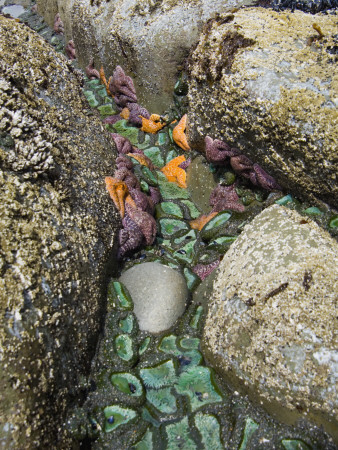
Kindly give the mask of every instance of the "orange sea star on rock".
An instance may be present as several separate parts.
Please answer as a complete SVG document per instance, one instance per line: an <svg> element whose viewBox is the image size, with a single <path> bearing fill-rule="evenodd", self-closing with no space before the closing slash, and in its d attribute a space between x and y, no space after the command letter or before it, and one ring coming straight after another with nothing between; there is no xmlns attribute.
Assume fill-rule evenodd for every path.
<svg viewBox="0 0 338 450"><path fill-rule="evenodd" d="M177 183L179 187L185 188L187 187L186 182L186 173L184 169L180 167L179 166L186 161L184 154L173 159L166 164L161 170L161 172L165 175L168 180L168 181Z"/></svg>
<svg viewBox="0 0 338 450"><path fill-rule="evenodd" d="M142 120L142 124L141 131L142 131L155 134L156 133L166 125L167 124L161 122L161 118L160 116L156 114L152 114L149 119L146 118L142 116L140 116Z"/></svg>
<svg viewBox="0 0 338 450"><path fill-rule="evenodd" d="M127 157L128 156L135 159L136 160L142 165L143 165L147 167L151 170L155 169L154 168L154 166L151 161L146 155L139 153L127 153Z"/></svg>
<svg viewBox="0 0 338 450"><path fill-rule="evenodd" d="M191 228L193 229L200 230L214 217L219 213L216 212L212 212L207 215L204 215L204 214L200 216L196 219L189 222Z"/></svg>
<svg viewBox="0 0 338 450"><path fill-rule="evenodd" d="M187 116L186 114L185 114L173 130L173 139L178 146L187 151L191 150L189 144L188 144L186 136L184 132L186 128Z"/></svg>
<svg viewBox="0 0 338 450"><path fill-rule="evenodd" d="M119 211L122 218L124 217L125 209L125 200L129 193L126 183L116 178L110 177L105 178L106 187L109 193L112 200Z"/></svg>
<svg viewBox="0 0 338 450"><path fill-rule="evenodd" d="M105 85L107 93L110 97L112 95L110 91L109 86L110 78L108 82L107 81L105 75L105 73L102 65L99 74L100 74L100 78L101 82Z"/></svg>

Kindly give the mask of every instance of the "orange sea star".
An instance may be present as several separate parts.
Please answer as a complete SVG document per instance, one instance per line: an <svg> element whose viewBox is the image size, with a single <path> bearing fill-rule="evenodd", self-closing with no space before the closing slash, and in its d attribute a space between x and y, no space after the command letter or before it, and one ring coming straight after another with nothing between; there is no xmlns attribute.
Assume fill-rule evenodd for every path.
<svg viewBox="0 0 338 450"><path fill-rule="evenodd" d="M136 160L142 165L143 165L151 169L151 170L155 168L154 167L151 161L147 156L140 153L127 153L127 157L128 156L135 159Z"/></svg>
<svg viewBox="0 0 338 450"><path fill-rule="evenodd" d="M99 72L100 76L100 79L105 86L106 88L107 93L109 96L113 96L112 95L110 91L109 88L110 76L108 83L105 76L105 73L102 65Z"/></svg>
<svg viewBox="0 0 338 450"><path fill-rule="evenodd" d="M124 107L120 113L120 116L124 119L128 120L130 116L130 110L126 107Z"/></svg>
<svg viewBox="0 0 338 450"><path fill-rule="evenodd" d="M124 217L125 209L125 205L124 203L127 197L130 197L129 194L128 188L125 182L119 180L112 177L106 177L105 179L106 187L109 193L111 198L114 202L115 205L119 211L122 218ZM130 200L128 198L128 203Z"/></svg>
<svg viewBox="0 0 338 450"><path fill-rule="evenodd" d="M204 215L204 214L200 216L196 219L189 222L191 228L193 229L200 230L214 217L219 213L216 212L212 212L207 215Z"/></svg>
<svg viewBox="0 0 338 450"><path fill-rule="evenodd" d="M165 175L168 180L169 181L177 183L180 187L185 188L187 187L186 182L186 174L185 170L179 167L179 165L186 161L185 157L186 156L182 155L173 159L166 164L161 170L161 172Z"/></svg>
<svg viewBox="0 0 338 450"><path fill-rule="evenodd" d="M173 130L173 139L177 145L183 149L184 150L191 150L189 144L188 144L186 136L184 132L186 127L187 117L187 115L185 114Z"/></svg>
<svg viewBox="0 0 338 450"><path fill-rule="evenodd" d="M149 119L147 119L143 116L139 116L142 120L142 125L141 129L142 131L155 134L156 133L166 125L165 123L160 121L161 117L160 116L156 114L152 114Z"/></svg>

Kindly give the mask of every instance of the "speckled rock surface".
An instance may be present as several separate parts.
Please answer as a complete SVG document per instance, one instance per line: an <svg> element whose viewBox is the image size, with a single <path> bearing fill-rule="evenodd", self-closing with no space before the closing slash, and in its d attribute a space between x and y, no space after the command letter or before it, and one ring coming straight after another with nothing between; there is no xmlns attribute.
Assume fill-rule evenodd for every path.
<svg viewBox="0 0 338 450"><path fill-rule="evenodd" d="M274 205L265 210L248 225L223 258L216 279L204 331L203 344L206 358L222 373L241 389L247 391L252 399L264 404L267 409L283 421L293 422L300 414L323 425L329 433L336 434L338 414L337 381L338 376L337 363L337 310L338 274L337 267L338 245L328 234L311 221L284 207Z"/></svg>
<svg viewBox="0 0 338 450"><path fill-rule="evenodd" d="M167 266L154 262L150 262L133 266L122 274L119 281L125 285L133 298L134 306L134 312L138 320L140 330L144 330L153 333L158 333L168 329L173 326L175 322L184 312L188 295L188 290L186 282L183 276L177 271Z"/></svg>
<svg viewBox="0 0 338 450"><path fill-rule="evenodd" d="M211 2L204 0L183 1L173 0L154 1L150 0L135 1L125 0L110 1L72 0L37 0L38 12L43 15L49 24L52 25L56 12L59 12L64 23L66 36L73 39L77 48L80 63L84 68L88 63L90 58L93 57L98 68L102 63L107 73L111 75L117 63L132 77L135 84L139 102L153 112L162 113L172 101L172 94L177 74L192 46L197 43L203 23L214 15L243 4L250 4L251 0L218 0Z"/></svg>
<svg viewBox="0 0 338 450"><path fill-rule="evenodd" d="M338 186L336 178L338 171L337 145L338 141L337 120L338 116L337 107L338 82L335 50L337 43L336 15L312 15L297 11L293 13L286 11L280 13L262 8L250 8L228 15L222 15L217 19L208 23L195 50L190 57L189 108L189 143L203 152L205 135L220 139L238 148L277 179L280 184L298 195L312 199L316 197L333 206L338 207ZM315 22L324 36L320 39L319 32L312 27Z"/></svg>
<svg viewBox="0 0 338 450"><path fill-rule="evenodd" d="M0 185L1 199L0 222L0 264L1 268L0 289L1 325L0 334L1 365L0 374L0 411L1 421L0 440L2 448L68 448L63 439L63 415L74 395L78 395L77 384L81 375L87 372L94 351L105 301L104 285L106 268L115 239L115 230L118 225L117 213L105 190L104 177L112 173L114 164L114 150L108 133L103 130L100 120L90 110L81 89L77 75L64 57L60 57L36 34L23 25L0 16Z"/></svg>

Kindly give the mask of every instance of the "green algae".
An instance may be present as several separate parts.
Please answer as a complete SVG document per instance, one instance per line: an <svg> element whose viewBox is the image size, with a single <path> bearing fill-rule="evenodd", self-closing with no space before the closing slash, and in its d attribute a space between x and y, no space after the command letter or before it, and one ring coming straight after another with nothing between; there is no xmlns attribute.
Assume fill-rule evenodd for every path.
<svg viewBox="0 0 338 450"><path fill-rule="evenodd" d="M175 219L165 218L163 218L159 220L161 233L165 236L169 236L173 235L179 231L183 230L188 229L188 228L187 224L183 221L182 221Z"/></svg>
<svg viewBox="0 0 338 450"><path fill-rule="evenodd" d="M127 333L131 333L133 329L134 325L134 319L133 315L129 314L125 319L121 319L119 322L119 327L123 332Z"/></svg>
<svg viewBox="0 0 338 450"><path fill-rule="evenodd" d="M193 261L196 255L195 248L197 241L198 240L192 240L173 253L174 258L179 261L187 264L191 264Z"/></svg>
<svg viewBox="0 0 338 450"><path fill-rule="evenodd" d="M136 450L152 450L153 448L153 433L149 430L147 430L147 431L142 437L140 441L135 444L132 448Z"/></svg>
<svg viewBox="0 0 338 450"><path fill-rule="evenodd" d="M232 215L232 213L227 211L223 211L219 213L213 218L202 228L201 232L201 236L203 240L209 240L211 239L224 228L225 224L228 222Z"/></svg>
<svg viewBox="0 0 338 450"><path fill-rule="evenodd" d="M184 275L187 282L188 289L191 291L195 289L197 287L201 280L200 279L193 271L188 268L184 268Z"/></svg>
<svg viewBox="0 0 338 450"><path fill-rule="evenodd" d="M162 156L161 150L157 147L151 147L144 150L144 154L151 160L154 165L159 167L163 167L164 163L164 160Z"/></svg>
<svg viewBox="0 0 338 450"><path fill-rule="evenodd" d="M196 426L200 432L202 441L204 448L208 449L217 450L221 450L224 448L221 442L220 433L220 425L216 417L212 415L207 414L197 413L194 418Z"/></svg>
<svg viewBox="0 0 338 450"><path fill-rule="evenodd" d="M285 450L311 450L311 447L310 447L304 442L300 440L288 439L283 439L281 442Z"/></svg>
<svg viewBox="0 0 338 450"><path fill-rule="evenodd" d="M152 367L140 369L140 375L143 381L144 385L148 388L159 388L172 385L176 382L176 373L173 361L171 359Z"/></svg>
<svg viewBox="0 0 338 450"><path fill-rule="evenodd" d="M165 181L163 180L164 181L159 181L158 185L163 199L165 200L172 199L188 199L190 196L189 192L185 189L179 187L179 186L172 182Z"/></svg>
<svg viewBox="0 0 338 450"><path fill-rule="evenodd" d="M124 335L118 335L115 339L115 348L117 353L119 357L125 361L130 361L133 357L134 356L133 351L133 347L132 340L128 335L122 334Z"/></svg>
<svg viewBox="0 0 338 450"><path fill-rule="evenodd" d="M172 387L165 387L167 388L153 389L148 389L146 393L146 398L149 403L157 409L160 413L167 414L174 414L177 410L176 400L175 396L171 393Z"/></svg>
<svg viewBox="0 0 338 450"><path fill-rule="evenodd" d="M161 132L157 134L157 144L161 146L161 145L165 145L169 143L170 139L167 133Z"/></svg>
<svg viewBox="0 0 338 450"><path fill-rule="evenodd" d="M111 376L111 381L114 386L119 390L124 393L131 396L138 397L143 394L143 388L141 383L139 379L135 376L131 374L127 373L116 373Z"/></svg>
<svg viewBox="0 0 338 450"><path fill-rule="evenodd" d="M195 349L195 350L199 349L200 342L200 338L184 337L182 338L181 338L179 343L182 348L187 349Z"/></svg>
<svg viewBox="0 0 338 450"><path fill-rule="evenodd" d="M275 201L275 203L280 205L283 206L288 205L286 204L294 202L294 200L291 194L289 194Z"/></svg>
<svg viewBox="0 0 338 450"><path fill-rule="evenodd" d="M209 368L200 366L190 367L185 371L180 374L178 381L175 387L176 390L179 394L188 396L190 403L191 409L193 412L205 405L213 403L218 403L223 400L221 395L216 390L216 386L212 380L212 373Z"/></svg>
<svg viewBox="0 0 338 450"><path fill-rule="evenodd" d="M108 301L111 307L115 309L116 305L119 309L126 310L133 310L133 302L131 297L126 287L121 283L117 281L111 281L108 286Z"/></svg>
<svg viewBox="0 0 338 450"><path fill-rule="evenodd" d="M183 218L183 213L179 205L176 204L172 202L162 202L160 206L163 212L169 215L172 215L179 218Z"/></svg>
<svg viewBox="0 0 338 450"><path fill-rule="evenodd" d="M108 104L104 104L102 105L97 108L102 116L104 117L112 115L117 114L117 111L113 109L112 105L109 102Z"/></svg>
<svg viewBox="0 0 338 450"><path fill-rule="evenodd" d="M197 306L194 314L190 322L190 324L191 328L196 329L199 327L203 312L203 307L201 306Z"/></svg>
<svg viewBox="0 0 338 450"><path fill-rule="evenodd" d="M259 427L259 423L258 425L253 419L249 418L248 417L245 421L245 427L243 433L243 437L240 445L239 450L244 450L248 448L249 447L247 447L252 436Z"/></svg>
<svg viewBox="0 0 338 450"><path fill-rule="evenodd" d="M142 355L148 348L151 341L151 339L150 337L146 337L141 343L139 349L139 355Z"/></svg>
<svg viewBox="0 0 338 450"><path fill-rule="evenodd" d="M123 408L117 405L113 405L111 406L107 406L104 410L104 414L106 419L105 424L105 432L111 432L120 426L129 422L137 416L136 412L134 410L127 408Z"/></svg>
<svg viewBox="0 0 338 450"><path fill-rule="evenodd" d="M167 436L168 443L166 448L172 450L178 450L182 449L189 450L194 450L198 448L195 443L191 437L189 432L190 428L188 422L188 418L184 417L181 421L168 425L165 428Z"/></svg>
<svg viewBox="0 0 338 450"><path fill-rule="evenodd" d="M189 212L190 218L191 219L195 219L201 215L201 213L193 202L189 200L181 200L181 203L186 206Z"/></svg>

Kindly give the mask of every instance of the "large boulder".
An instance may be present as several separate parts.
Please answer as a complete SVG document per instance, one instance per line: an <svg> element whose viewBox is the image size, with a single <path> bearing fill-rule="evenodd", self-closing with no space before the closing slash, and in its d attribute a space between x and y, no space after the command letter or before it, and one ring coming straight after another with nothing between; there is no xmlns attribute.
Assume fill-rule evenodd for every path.
<svg viewBox="0 0 338 450"><path fill-rule="evenodd" d="M0 219L0 303L1 317L0 340L1 358L0 381L0 407L1 423L0 440L2 448L68 448L62 437L64 413L78 391L79 380L87 373L96 344L105 305L105 275L112 253L118 221L118 215L105 189L104 177L113 173L114 165L114 149L109 135L102 126L99 117L91 111L81 91L78 74L63 56L59 56L44 40L24 25L0 16L0 188L1 196Z"/></svg>
<svg viewBox="0 0 338 450"><path fill-rule="evenodd" d="M337 261L338 255L338 245L328 234L309 219L301 216L296 212L274 204L262 212L246 227L221 261L215 281L203 335L203 348L208 361L239 389L247 392L252 399L262 404L274 415L284 422L292 423L301 416L322 424L337 440L338 410L337 382L338 376L337 307L338 277Z"/></svg>
<svg viewBox="0 0 338 450"><path fill-rule="evenodd" d="M191 47L197 43L200 31L204 22L215 15L240 5L254 3L250 0L232 0L228 1L218 0L211 2L204 0L185 1L171 0L160 1L146 0L118 0L111 2L100 0L37 0L38 10L51 26L58 11L65 25L66 38L74 40L80 64L85 67L93 56L97 66L103 65L107 74L111 75L116 65L121 65L134 80L139 102L153 112L162 113L172 101L172 94L178 71L183 68L183 63Z"/></svg>
<svg viewBox="0 0 338 450"><path fill-rule="evenodd" d="M190 145L203 151L205 135L225 141L259 164L284 187L298 195L312 199L318 198L334 207L338 206L338 185L337 180L338 166L337 148L338 142L337 113L338 79L335 71L337 38L336 15L312 15L297 11L278 12L262 8L247 8L209 21L201 35L198 45L191 55L189 65L189 118L188 135Z"/></svg>

